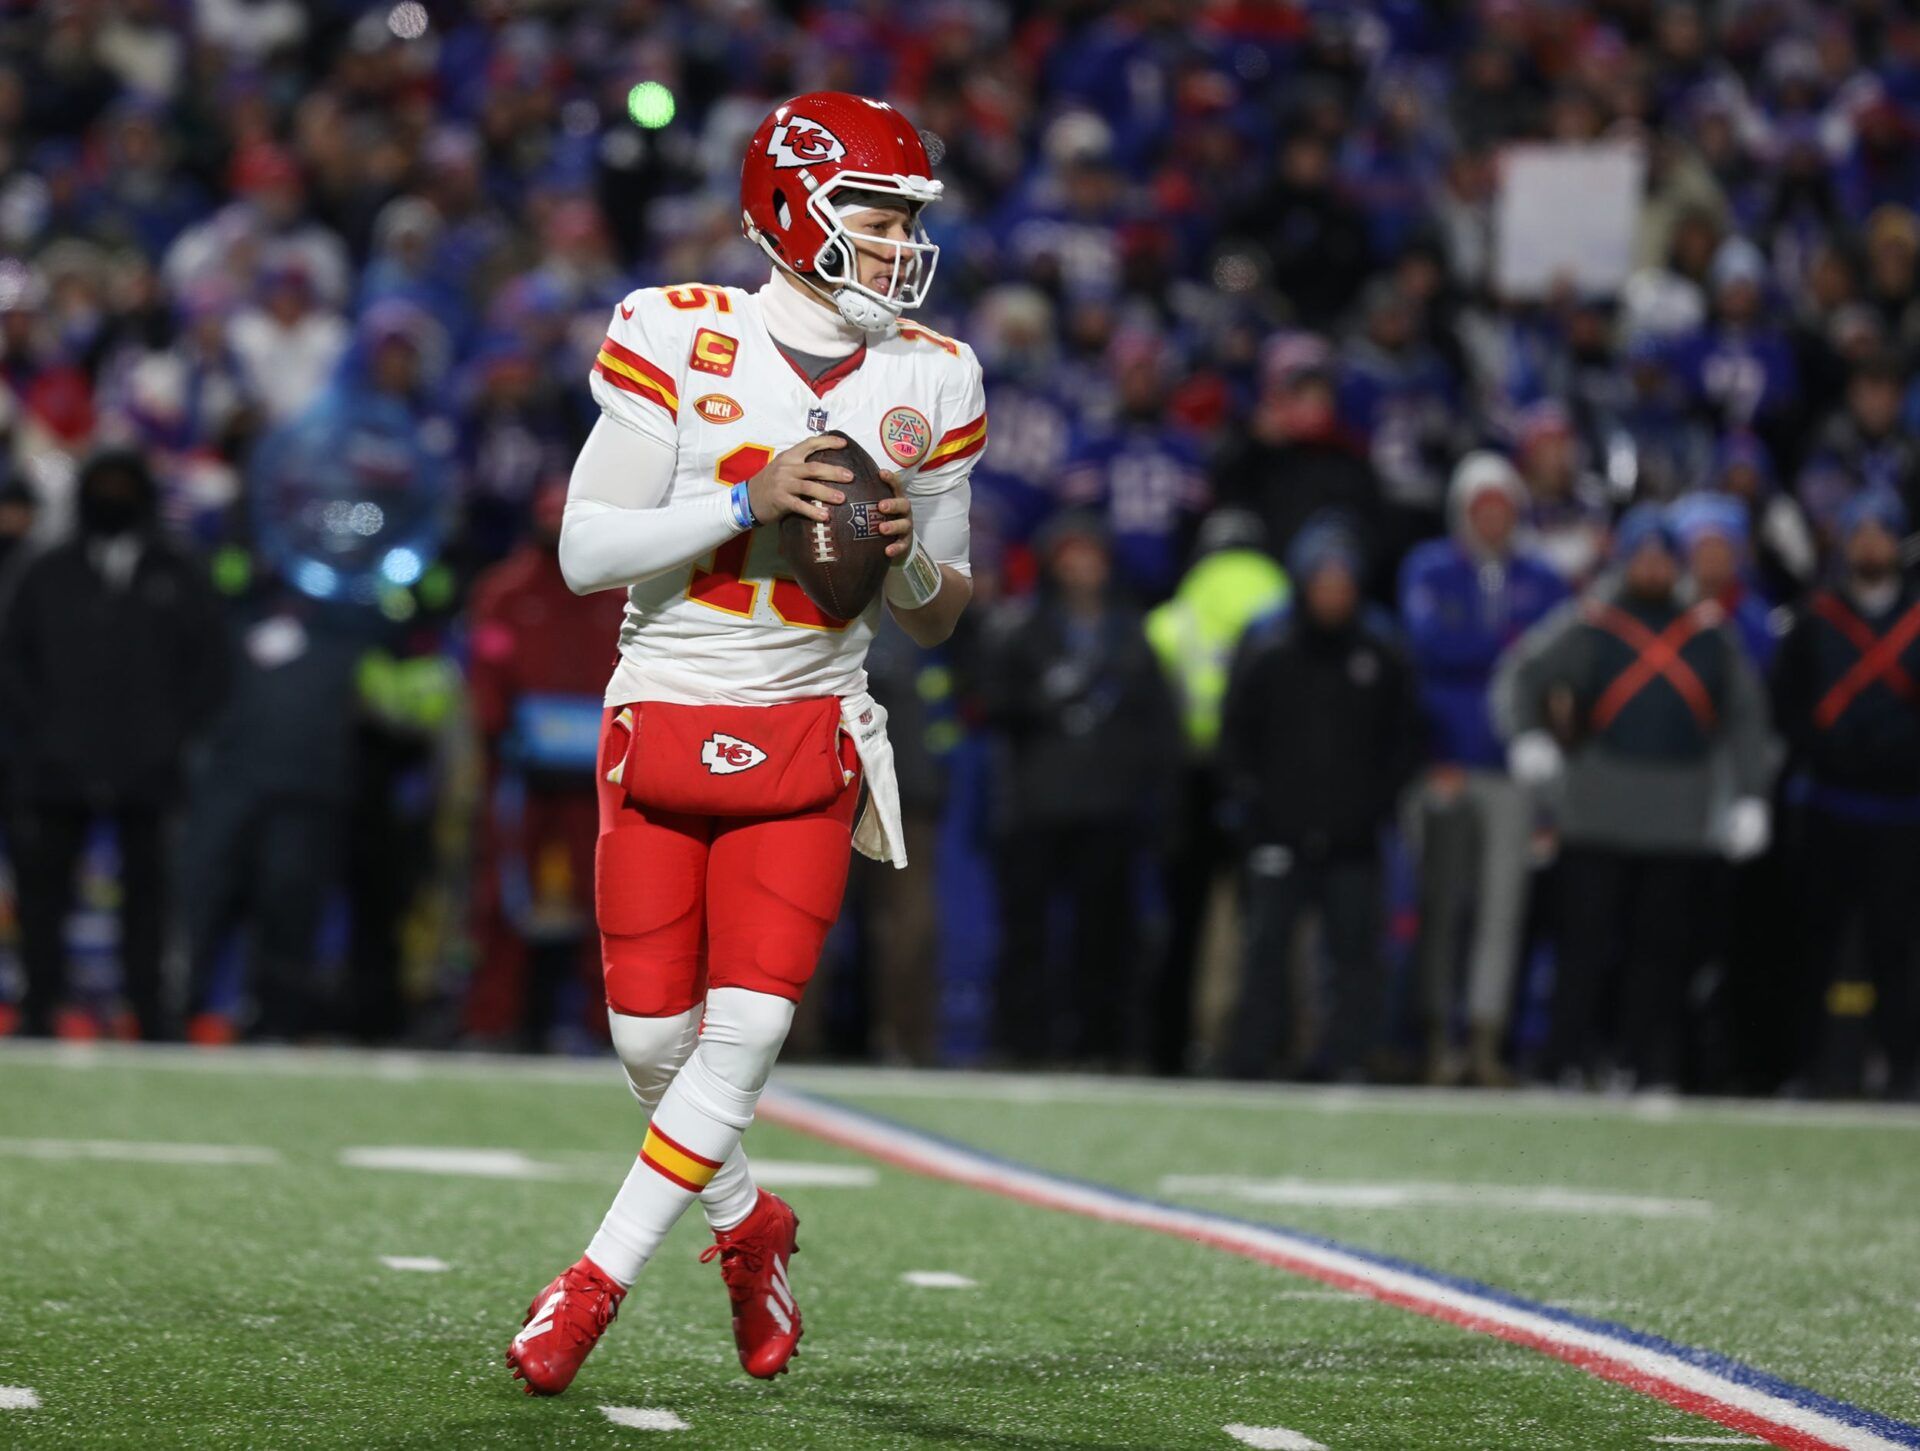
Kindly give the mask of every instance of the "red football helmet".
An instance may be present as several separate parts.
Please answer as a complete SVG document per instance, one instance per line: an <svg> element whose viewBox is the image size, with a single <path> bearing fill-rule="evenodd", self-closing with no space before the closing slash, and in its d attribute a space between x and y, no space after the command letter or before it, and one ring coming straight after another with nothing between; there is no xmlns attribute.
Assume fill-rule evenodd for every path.
<svg viewBox="0 0 1920 1451"><path fill-rule="evenodd" d="M931 161L918 133L900 112L887 103L846 93L820 92L799 96L775 109L761 124L748 145L741 173L742 230L776 262L829 294L846 320L870 331L883 329L925 299L939 253L919 221L923 206L941 196L942 184L931 177ZM913 217L910 240L900 241L847 231L844 216L874 204L874 195L904 198ZM860 283L850 239L893 251L893 272L883 292Z"/></svg>

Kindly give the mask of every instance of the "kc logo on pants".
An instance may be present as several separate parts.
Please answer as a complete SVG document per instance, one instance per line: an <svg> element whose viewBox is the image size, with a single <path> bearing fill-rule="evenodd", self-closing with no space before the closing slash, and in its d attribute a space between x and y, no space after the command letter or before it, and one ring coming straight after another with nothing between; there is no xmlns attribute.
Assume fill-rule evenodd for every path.
<svg viewBox="0 0 1920 1451"><path fill-rule="evenodd" d="M701 759L711 774L730 775L751 769L767 759L766 752L751 743L728 734L717 732L702 744Z"/></svg>

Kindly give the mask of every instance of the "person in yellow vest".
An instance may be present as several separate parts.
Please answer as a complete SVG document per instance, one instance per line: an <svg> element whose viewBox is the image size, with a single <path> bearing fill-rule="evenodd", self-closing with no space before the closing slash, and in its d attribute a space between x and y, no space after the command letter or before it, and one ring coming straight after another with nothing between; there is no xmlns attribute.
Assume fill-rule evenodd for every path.
<svg viewBox="0 0 1920 1451"><path fill-rule="evenodd" d="M1215 754L1232 657L1249 622L1282 609L1290 594L1286 573L1265 548L1265 530L1257 515L1243 509L1219 509L1205 519L1196 538L1195 559L1170 599L1148 614L1147 638L1167 677L1180 713L1186 755L1166 864L1168 933L1149 988L1149 1061L1155 1073L1181 1074L1189 1065L1194 979L1206 908L1215 880L1232 862L1227 836L1216 823L1220 793Z"/></svg>

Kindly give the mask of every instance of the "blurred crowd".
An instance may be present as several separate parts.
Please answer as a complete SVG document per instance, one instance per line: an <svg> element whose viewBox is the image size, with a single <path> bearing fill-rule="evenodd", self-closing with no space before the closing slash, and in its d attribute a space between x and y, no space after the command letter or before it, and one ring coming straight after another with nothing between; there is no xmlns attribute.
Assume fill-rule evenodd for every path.
<svg viewBox="0 0 1920 1451"><path fill-rule="evenodd" d="M364 4L348 0L49 0L0 6L0 716L14 898L12 1025L23 1030L578 1045L596 1034L591 795L583 786L620 600L569 595L551 558L560 497L593 408L584 379L613 304L635 285L759 285L767 263L738 233L738 157L771 103L809 89L886 95L924 128L947 192L927 218L943 255L926 323L969 340L986 366L991 441L974 475L975 608L951 648L926 656L883 634L870 668L894 714L915 868L857 878L799 1039L820 1051L910 1061L1078 1062L1183 1073L1915 1093L1920 1024L1920 628L1909 527L1920 500L1920 23L1904 0L1033 0L660 0ZM1502 287L1499 208L1513 144L1627 149L1642 166L1628 268L1616 284Z"/></svg>

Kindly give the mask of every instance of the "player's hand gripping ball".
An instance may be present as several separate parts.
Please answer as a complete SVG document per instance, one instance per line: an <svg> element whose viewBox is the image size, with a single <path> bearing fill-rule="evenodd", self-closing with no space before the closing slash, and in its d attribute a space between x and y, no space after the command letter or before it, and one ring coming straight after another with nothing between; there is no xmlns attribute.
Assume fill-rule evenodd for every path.
<svg viewBox="0 0 1920 1451"><path fill-rule="evenodd" d="M806 595L818 607L836 619L852 620L865 610L883 586L893 552L904 555L912 537L909 506L897 489L893 472L880 469L864 449L840 432L829 432L812 441L824 445L810 459L848 477L829 488L813 492L809 502L784 514L779 520L781 556Z"/></svg>

